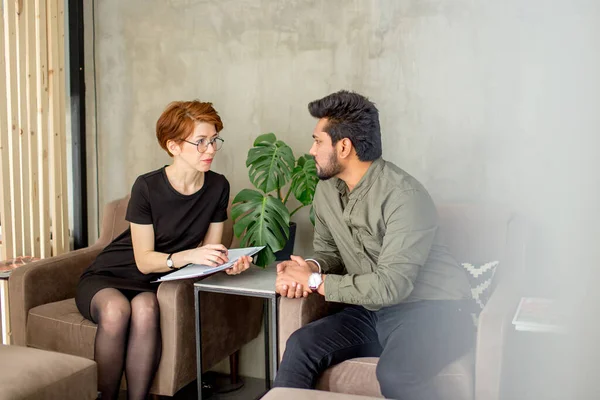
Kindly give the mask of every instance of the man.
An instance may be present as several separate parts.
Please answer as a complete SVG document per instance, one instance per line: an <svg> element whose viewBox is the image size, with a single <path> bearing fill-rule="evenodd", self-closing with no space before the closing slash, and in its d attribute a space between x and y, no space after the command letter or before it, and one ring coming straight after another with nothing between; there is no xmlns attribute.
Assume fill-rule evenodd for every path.
<svg viewBox="0 0 600 400"><path fill-rule="evenodd" d="M383 160L378 110L368 99L356 93L341 91L309 103L309 113L319 120L313 133L314 142L309 153L315 157L319 179L313 204L315 213L314 255L309 259L292 256L292 260L278 264L277 291L287 297L303 297L309 289L329 301L345 303L343 310L307 325L295 332L289 339L274 386L313 388L319 374L332 365L354 357L380 357L376 372L383 395L388 398L407 400L418 399L434 400L440 398L431 380L446 366L467 352L472 347L474 332L472 321L464 300L470 297L467 277L442 243L438 230L436 209L426 189L414 178L393 164Z"/></svg>

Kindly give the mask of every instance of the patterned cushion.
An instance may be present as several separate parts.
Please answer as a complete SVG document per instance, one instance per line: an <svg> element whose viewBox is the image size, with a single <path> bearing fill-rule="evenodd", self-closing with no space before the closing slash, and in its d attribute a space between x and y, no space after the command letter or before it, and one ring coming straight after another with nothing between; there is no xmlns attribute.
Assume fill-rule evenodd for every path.
<svg viewBox="0 0 600 400"><path fill-rule="evenodd" d="M486 304L491 294L491 285L496 269L499 264L499 261L491 261L477 266L470 263L463 263L462 265L466 272L470 285L472 298L475 312L473 315L475 325L477 325L477 317Z"/></svg>

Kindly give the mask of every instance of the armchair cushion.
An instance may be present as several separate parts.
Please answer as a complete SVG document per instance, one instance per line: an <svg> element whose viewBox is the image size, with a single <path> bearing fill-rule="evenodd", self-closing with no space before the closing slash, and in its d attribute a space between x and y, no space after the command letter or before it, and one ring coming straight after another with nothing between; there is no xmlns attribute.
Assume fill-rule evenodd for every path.
<svg viewBox="0 0 600 400"><path fill-rule="evenodd" d="M96 363L83 358L18 346L10 346L0 345L0 400L91 400L97 398L97 372Z"/></svg>
<svg viewBox="0 0 600 400"><path fill-rule="evenodd" d="M358 358L347 360L328 369L322 374L317 383L316 388L322 390L333 392L369 396L383 397L381 393L379 384L376 375L376 369L379 358L375 357Z"/></svg>
<svg viewBox="0 0 600 400"><path fill-rule="evenodd" d="M30 310L27 327L27 346L31 347L59 352L90 359L94 359L94 344L97 327L94 323L84 318L78 311L74 299L69 299L41 305Z"/></svg>
<svg viewBox="0 0 600 400"><path fill-rule="evenodd" d="M289 388L273 388L261 400L336 400L366 400L375 399L372 397L368 397L355 395L339 394L318 390L313 390Z"/></svg>

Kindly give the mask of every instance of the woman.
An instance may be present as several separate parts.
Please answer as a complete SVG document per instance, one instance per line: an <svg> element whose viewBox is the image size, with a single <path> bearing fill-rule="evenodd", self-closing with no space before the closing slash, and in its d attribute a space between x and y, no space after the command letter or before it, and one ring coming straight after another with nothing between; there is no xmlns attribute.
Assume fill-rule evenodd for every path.
<svg viewBox="0 0 600 400"><path fill-rule="evenodd" d="M224 141L217 134L224 128L220 118L210 103L192 101L170 103L157 122L156 133L159 144L173 159L173 164L138 177L133 186L126 216L131 226L104 249L82 275L77 288L76 303L81 314L98 325L95 341L95 359L98 365L98 384L102 399L117 399L123 368L126 372L129 399L145 399L147 395L161 356L161 335L159 321L159 309L156 293L158 285L150 282L189 263L217 266L228 261L226 247L221 244L230 191L228 181L221 175L210 171L211 163ZM227 273L236 275L249 267L250 257L242 257Z"/></svg>

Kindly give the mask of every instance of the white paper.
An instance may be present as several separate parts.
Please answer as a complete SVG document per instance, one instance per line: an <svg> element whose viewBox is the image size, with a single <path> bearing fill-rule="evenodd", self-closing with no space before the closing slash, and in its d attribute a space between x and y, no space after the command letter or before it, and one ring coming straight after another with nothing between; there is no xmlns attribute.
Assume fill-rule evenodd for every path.
<svg viewBox="0 0 600 400"><path fill-rule="evenodd" d="M258 247L228 249L228 257L229 261L226 263L215 267L197 264L190 264L176 271L166 275L153 282L159 282L200 277L227 269L232 267L239 258L244 255L251 256L257 253L266 246L262 246Z"/></svg>

